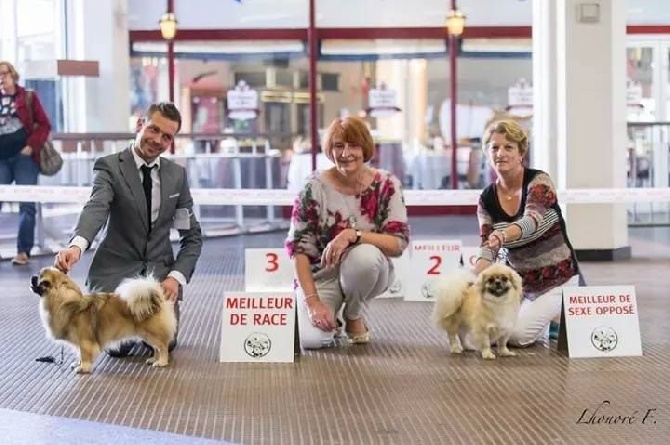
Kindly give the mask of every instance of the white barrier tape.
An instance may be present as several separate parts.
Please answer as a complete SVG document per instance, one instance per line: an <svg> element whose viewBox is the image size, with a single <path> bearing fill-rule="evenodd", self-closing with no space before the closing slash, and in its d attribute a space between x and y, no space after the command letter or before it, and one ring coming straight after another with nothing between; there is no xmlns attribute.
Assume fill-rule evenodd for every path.
<svg viewBox="0 0 670 445"><path fill-rule="evenodd" d="M633 203L670 202L670 187L664 188L583 189L574 189L558 192L560 204L620 204ZM195 204L206 205L241 205L288 206L292 205L296 194L292 191L281 189L200 189L191 190ZM84 204L90 195L91 187L65 186L36 186L0 185L0 202L80 203ZM404 190L405 199L407 206L444 206L477 205L481 190Z"/></svg>

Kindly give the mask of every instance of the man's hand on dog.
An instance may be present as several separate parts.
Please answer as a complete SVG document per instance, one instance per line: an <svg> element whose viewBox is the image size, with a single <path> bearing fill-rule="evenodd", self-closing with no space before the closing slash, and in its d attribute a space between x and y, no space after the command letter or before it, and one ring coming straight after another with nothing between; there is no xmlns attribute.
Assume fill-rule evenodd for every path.
<svg viewBox="0 0 670 445"><path fill-rule="evenodd" d="M60 250L56 256L53 266L65 273L69 273L71 270L75 263L79 261L81 255L81 251L78 247L74 246L70 246L70 247Z"/></svg>
<svg viewBox="0 0 670 445"><path fill-rule="evenodd" d="M176 302L178 297L179 287L179 282L174 278L169 276L161 282L161 286L164 291L166 299L172 302Z"/></svg>

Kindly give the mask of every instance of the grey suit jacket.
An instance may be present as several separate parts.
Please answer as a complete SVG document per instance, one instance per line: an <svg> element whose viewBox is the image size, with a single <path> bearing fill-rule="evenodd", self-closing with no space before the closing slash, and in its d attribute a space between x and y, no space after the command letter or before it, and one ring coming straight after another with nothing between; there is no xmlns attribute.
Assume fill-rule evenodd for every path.
<svg viewBox="0 0 670 445"><path fill-rule="evenodd" d="M97 159L94 165L95 178L90 198L81 212L74 233L86 239L90 244L106 222L107 226L102 240L94 255L88 274L87 284L90 288L102 291L113 291L124 278L136 276L142 273L151 273L161 281L173 270L181 272L187 280L191 278L202 249L202 237L200 225L193 213L193 202L184 167L162 157L159 171L161 200L159 214L150 233L146 209L146 201L139 173L131 151L132 145L123 151ZM189 212L190 228L180 230L180 247L175 258L169 236L177 209L185 209Z"/></svg>

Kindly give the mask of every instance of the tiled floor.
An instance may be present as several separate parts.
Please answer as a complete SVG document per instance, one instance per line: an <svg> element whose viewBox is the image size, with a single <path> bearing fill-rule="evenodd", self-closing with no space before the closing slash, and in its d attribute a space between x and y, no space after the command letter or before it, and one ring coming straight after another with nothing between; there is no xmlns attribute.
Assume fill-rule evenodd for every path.
<svg viewBox="0 0 670 445"><path fill-rule="evenodd" d="M429 305L388 299L373 301L366 319L375 336L371 344L306 353L295 364L220 364L217 360L220 336L221 297L224 291L243 289L243 248L280 245L284 233L208 240L200 263L183 305L180 344L170 368L158 370L146 367L139 356L123 359L99 358L92 376L74 376L68 366L35 362L35 358L49 354L58 357L59 348L44 338L37 311L37 297L28 290L28 277L51 258L38 259L26 268L13 267L6 261L0 263L1 296L0 351L0 443L76 443L88 443L98 430L105 443L124 443L129 434L137 443L181 441L168 433L213 439L248 444L639 444L666 444L670 433L670 334L666 324L670 303L664 278L670 271L670 228L650 235L648 228L632 230L633 261L583 264L589 284L635 284L637 292L644 353L643 358L569 359L548 348L538 346L522 350L520 357L483 363L477 356L449 357L445 336L428 325ZM414 224L415 232L425 236L445 234L470 238L472 220L452 218L448 221L420 220ZM611 403L600 411L623 416L635 415L634 424L600 425L577 423L586 409L586 417L606 400ZM88 255L73 275L83 282ZM648 411L654 416L641 421Z"/></svg>
<svg viewBox="0 0 670 445"><path fill-rule="evenodd" d="M203 439L168 433L126 427L89 421L42 415L4 409L0 409L0 436L3 444L22 445L51 444L121 445L130 444L155 445L181 445L186 443L190 445L222 445L221 441Z"/></svg>

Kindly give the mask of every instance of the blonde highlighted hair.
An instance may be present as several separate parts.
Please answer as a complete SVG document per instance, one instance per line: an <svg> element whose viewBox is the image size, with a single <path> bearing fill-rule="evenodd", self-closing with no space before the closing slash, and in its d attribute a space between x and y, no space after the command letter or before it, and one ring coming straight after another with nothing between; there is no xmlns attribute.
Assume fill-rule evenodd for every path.
<svg viewBox="0 0 670 445"><path fill-rule="evenodd" d="M361 146L363 153L363 161L367 162L374 157L375 151L375 145L372 135L364 121L357 117L349 116L335 119L326 130L322 142L322 150L325 156L332 161L334 161L333 148L333 142L336 137L346 144Z"/></svg>
<svg viewBox="0 0 670 445"><path fill-rule="evenodd" d="M482 149L486 152L488 146L494 133L501 134L510 142L518 145L520 154L522 157L527 154L529 145L528 136L524 129L515 120L509 119L503 119L492 122L486 129L484 133Z"/></svg>
<svg viewBox="0 0 670 445"><path fill-rule="evenodd" d="M10 76L13 78L14 82L17 82L19 80L20 76L13 64L7 61L0 61L0 66L4 66L6 67L8 71Z"/></svg>

